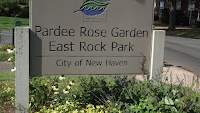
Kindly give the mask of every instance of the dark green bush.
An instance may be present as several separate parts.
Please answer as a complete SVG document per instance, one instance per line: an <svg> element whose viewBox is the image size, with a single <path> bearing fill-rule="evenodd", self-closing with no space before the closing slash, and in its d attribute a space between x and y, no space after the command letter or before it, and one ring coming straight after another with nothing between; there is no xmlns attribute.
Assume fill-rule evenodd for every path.
<svg viewBox="0 0 200 113"><path fill-rule="evenodd" d="M183 80L180 80L177 76L177 81L180 85L167 84L161 80L161 79L158 75L156 85L154 84L152 80L148 80L144 75L144 81L136 81L134 76L104 77L91 76L89 77L79 77L79 80L76 80L75 85L71 85L68 90L69 92L65 94L63 92L63 88L67 87L69 80L67 77L65 80L60 80L57 78L41 78L43 77L37 78L31 78L30 83L30 98L31 108L30 106L31 111L38 111L45 108L42 106L46 106L48 108L52 108L59 107L63 105L76 106L78 105L77 109L82 108L86 108L87 105L94 105L97 109L97 106L102 105L108 108L113 108L120 109L122 113L131 113L146 112L150 113L163 112L163 113L167 112L172 113L176 112L181 113L195 113L199 112L200 107L199 102L199 93L191 90L191 88L183 87ZM57 92L53 89L52 84L56 84L54 83L58 84L57 94L54 93ZM168 79L166 76L165 80L168 81ZM68 101L68 103L65 102Z"/></svg>
<svg viewBox="0 0 200 113"><path fill-rule="evenodd" d="M21 8L20 17L23 18L29 18L29 6L27 4L25 7Z"/></svg>
<svg viewBox="0 0 200 113"><path fill-rule="evenodd" d="M28 5L29 4L29 0L18 0L19 4L22 5Z"/></svg>
<svg viewBox="0 0 200 113"><path fill-rule="evenodd" d="M15 17L19 16L19 14L21 10L20 6L18 2L19 1L13 0L1 0L0 3L0 16L2 16Z"/></svg>
<svg viewBox="0 0 200 113"><path fill-rule="evenodd" d="M27 18L29 17L29 5L28 0L0 0L0 16L14 17L18 17Z"/></svg>

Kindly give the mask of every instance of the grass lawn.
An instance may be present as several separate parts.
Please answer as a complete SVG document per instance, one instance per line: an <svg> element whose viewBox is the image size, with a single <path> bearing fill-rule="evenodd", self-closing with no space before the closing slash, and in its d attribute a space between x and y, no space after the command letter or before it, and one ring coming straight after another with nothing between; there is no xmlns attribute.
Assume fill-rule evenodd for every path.
<svg viewBox="0 0 200 113"><path fill-rule="evenodd" d="M174 31L167 31L167 35L178 36L180 36L188 38L200 39L200 28L193 28L189 29L177 29Z"/></svg>
<svg viewBox="0 0 200 113"><path fill-rule="evenodd" d="M16 21L20 21L22 24L22 26L29 26L29 19L25 18L21 18L11 17L6 17L0 16L0 29L9 29L9 30L15 27L15 25Z"/></svg>
<svg viewBox="0 0 200 113"><path fill-rule="evenodd" d="M4 82L8 84L9 83L15 83L15 73L9 72L0 72L0 82Z"/></svg>
<svg viewBox="0 0 200 113"><path fill-rule="evenodd" d="M7 61L8 59L11 55L10 53L6 52L1 52L0 50L0 61Z"/></svg>

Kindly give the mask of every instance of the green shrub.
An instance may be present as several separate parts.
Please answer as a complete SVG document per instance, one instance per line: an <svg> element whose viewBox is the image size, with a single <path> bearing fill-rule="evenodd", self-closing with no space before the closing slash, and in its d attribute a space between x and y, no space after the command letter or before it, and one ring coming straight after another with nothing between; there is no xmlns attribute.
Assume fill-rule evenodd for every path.
<svg viewBox="0 0 200 113"><path fill-rule="evenodd" d="M21 9L19 5L18 1L14 0L1 0L0 3L0 16L2 16L15 17L19 16L20 10L21 12Z"/></svg>
<svg viewBox="0 0 200 113"><path fill-rule="evenodd" d="M26 6L22 7L20 12L19 17L24 18L29 18L29 5L24 5Z"/></svg>
<svg viewBox="0 0 200 113"><path fill-rule="evenodd" d="M14 100L15 92L15 88L13 82L12 84L8 84L4 81L1 81L0 84L0 103L3 102L7 101ZM3 78L0 79L3 80Z"/></svg>
<svg viewBox="0 0 200 113"><path fill-rule="evenodd" d="M18 0L19 4L22 5L29 5L29 0Z"/></svg>
<svg viewBox="0 0 200 113"><path fill-rule="evenodd" d="M1 0L0 3L0 16L14 17L18 17L27 18L29 17L29 1L27 0Z"/></svg>
<svg viewBox="0 0 200 113"><path fill-rule="evenodd" d="M30 96L28 97L30 97L29 102L30 100L31 110L38 111L40 109L41 109L42 106L47 105L48 102L49 104L50 98L51 94L50 96L51 91L49 87L48 89L48 87L50 80L46 78L47 79L45 79L41 77L42 78L31 78L29 87L30 91L29 92Z"/></svg>
<svg viewBox="0 0 200 113"><path fill-rule="evenodd" d="M31 87L34 85L35 88L30 88L31 92L30 95L31 99L31 109L33 109L37 103L38 109L34 109L37 111L46 112L51 112L55 111L62 112L60 111L70 112L77 111L92 112L96 113L101 111L104 112L131 112L129 113L136 112L182 112L180 113L188 112L195 113L200 109L199 100L199 93L195 92L188 88L182 86L182 81L178 80L180 85L167 84L159 80L157 81L158 85L154 85L153 81L149 80L142 81L139 82L134 79L134 77L131 79L126 76L120 77L96 77L92 76L90 77L80 77L79 83L75 82L75 86L70 86L71 88L67 90L68 93L64 94L63 91L69 82L69 80L59 80L55 78L46 78L42 80L42 78L32 79L30 83ZM57 90L58 94L55 93L49 84L54 84L54 83L58 84ZM33 102L32 100L37 100ZM47 103L42 103L45 101Z"/></svg>

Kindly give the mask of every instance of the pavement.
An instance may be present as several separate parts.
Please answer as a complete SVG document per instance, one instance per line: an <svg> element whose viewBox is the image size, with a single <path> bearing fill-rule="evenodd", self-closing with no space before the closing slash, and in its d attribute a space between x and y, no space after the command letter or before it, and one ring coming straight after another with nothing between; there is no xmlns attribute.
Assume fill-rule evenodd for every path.
<svg viewBox="0 0 200 113"><path fill-rule="evenodd" d="M182 86L190 87L192 89L198 92L200 92L200 77L198 76L194 73L190 71L179 67L173 66L166 66L164 67L163 68L163 73L158 75L162 75L163 77L163 82L167 83L168 84L172 84L177 85L182 84ZM138 75L134 78L139 81L143 81L144 80L143 76L139 75Z"/></svg>
<svg viewBox="0 0 200 113"><path fill-rule="evenodd" d="M168 67L164 67L163 70L164 71L163 76L163 81L164 81L169 84L175 84L177 85L182 83L184 87L185 86L193 88L192 89L197 91L200 92L200 77L198 76L194 73L189 70L183 68L172 66ZM167 76L168 80L165 79Z"/></svg>
<svg viewBox="0 0 200 113"><path fill-rule="evenodd" d="M12 30L0 30L0 47L7 44L11 45L12 43Z"/></svg>
<svg viewBox="0 0 200 113"><path fill-rule="evenodd" d="M8 62L0 61L0 72L11 72L11 70L13 67L12 63L10 62ZM1 54L1 53L0 52L0 54Z"/></svg>
<svg viewBox="0 0 200 113"><path fill-rule="evenodd" d="M166 66L174 66L184 68L191 71L196 74L200 76L200 43L200 39L195 39L171 36L166 36L165 41L164 62Z"/></svg>

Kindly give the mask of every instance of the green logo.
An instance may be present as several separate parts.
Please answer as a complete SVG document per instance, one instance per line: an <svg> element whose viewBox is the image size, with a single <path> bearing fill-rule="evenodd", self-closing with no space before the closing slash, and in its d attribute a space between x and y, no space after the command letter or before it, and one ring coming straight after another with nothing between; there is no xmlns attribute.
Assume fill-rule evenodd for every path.
<svg viewBox="0 0 200 113"><path fill-rule="evenodd" d="M84 14L88 16L94 16L102 14L107 8L111 1L112 0L86 0L80 8L79 10L73 12L75 13L80 11Z"/></svg>

